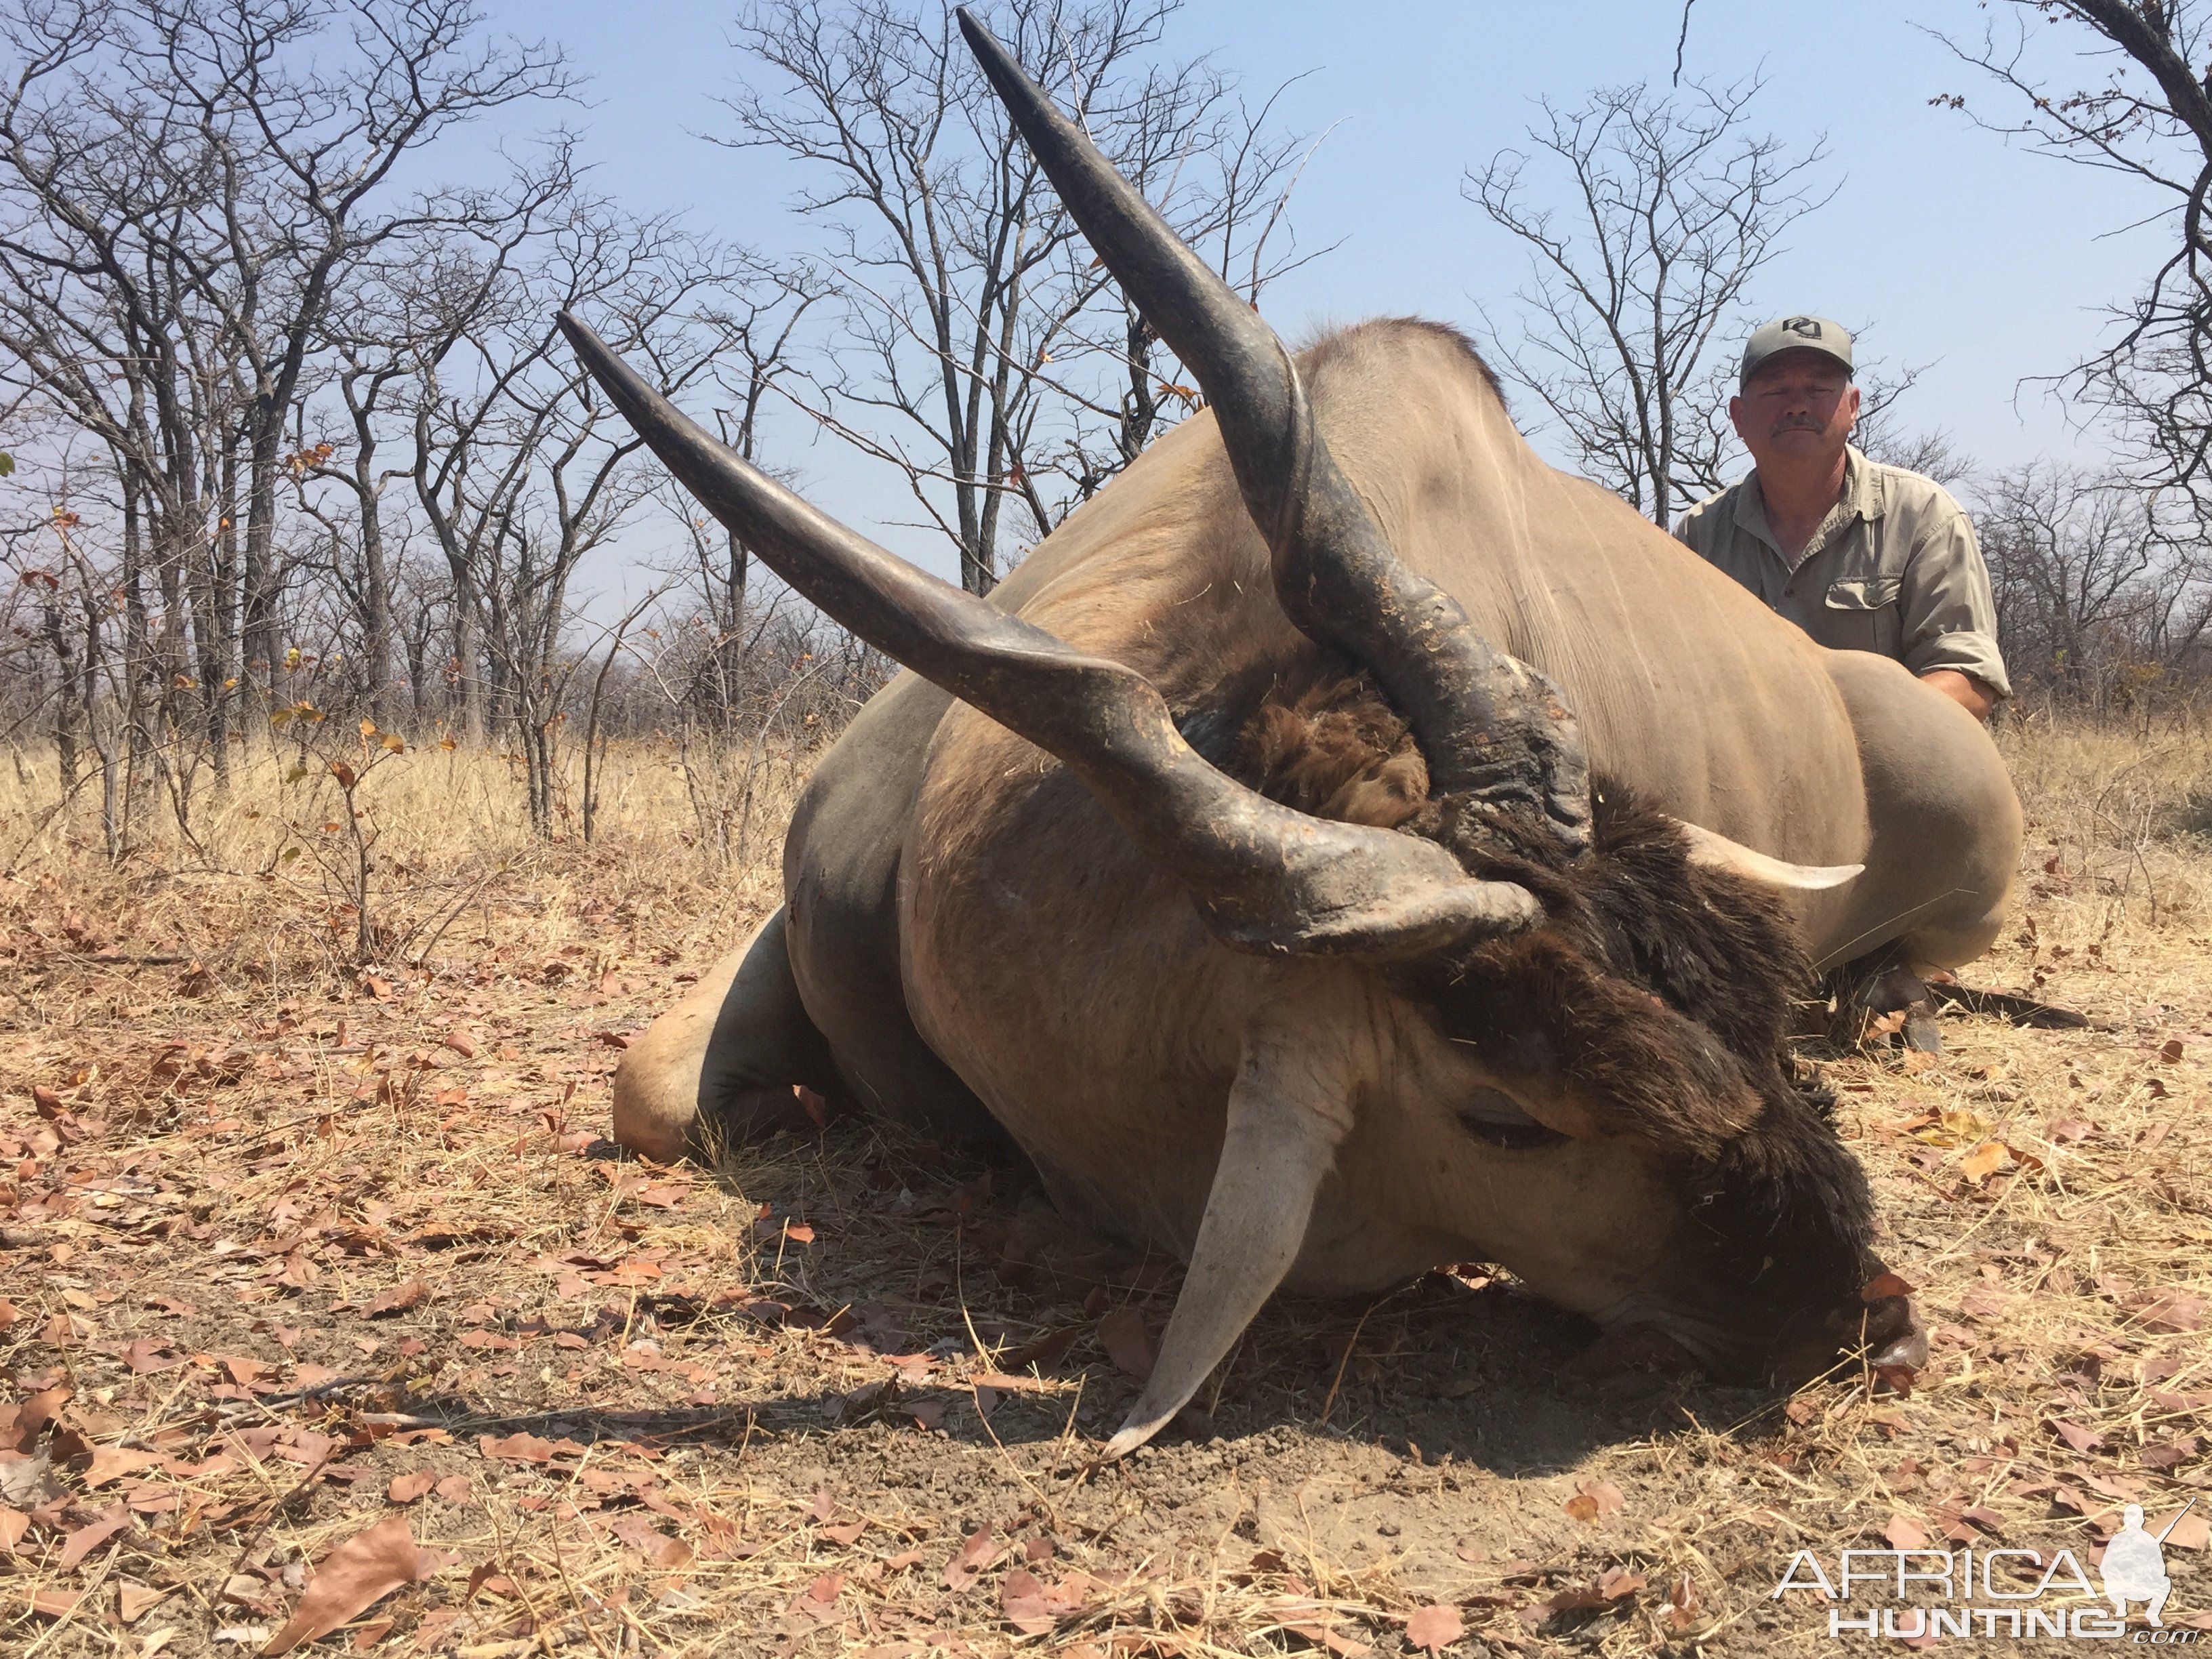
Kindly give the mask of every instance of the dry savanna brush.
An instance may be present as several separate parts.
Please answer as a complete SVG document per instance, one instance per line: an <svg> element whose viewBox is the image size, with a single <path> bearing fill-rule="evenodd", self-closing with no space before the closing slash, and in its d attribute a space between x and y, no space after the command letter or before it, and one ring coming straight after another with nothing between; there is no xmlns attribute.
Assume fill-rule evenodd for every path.
<svg viewBox="0 0 2212 1659"><path fill-rule="evenodd" d="M1179 1264L1073 1245L1012 1175L850 1119L793 1127L707 1167L642 1164L605 1140L610 1073L626 1042L777 901L775 826L735 850L697 843L672 757L646 742L609 751L594 837L531 836L507 760L463 750L390 752L343 799L272 758L242 764L185 845L150 824L131 857L111 865L92 813L57 816L33 755L0 799L0 1652L36 1659L333 1652L419 1655L1139 1656L1839 1652L1818 1592L1771 1593L1803 1551L1832 1574L1842 1550L1995 1551L1998 1586L2015 1589L2064 1550L2091 1579L2130 1504L2162 1531L2174 1637L2211 1631L2212 1121L2212 732L2193 716L2124 732L2018 719L2002 735L2031 819L2019 915L1967 981L2079 1009L2088 1027L2033 1030L1947 1007L1942 1055L1805 1037L1880 1200L1885 1259L1917 1289L1934 1355L1905 1394L1847 1370L1785 1395L1642 1371L1585 1382L1568 1368L1590 1332L1480 1263L1455 1264L1370 1304L1273 1303L1170 1435L1118 1465L1093 1457L1136 1394L1178 1284ZM376 880L365 918L343 850L356 811L375 815ZM2002 1630L1940 1646L2021 1651ZM2045 1605L2090 1605L2063 1582Z"/></svg>

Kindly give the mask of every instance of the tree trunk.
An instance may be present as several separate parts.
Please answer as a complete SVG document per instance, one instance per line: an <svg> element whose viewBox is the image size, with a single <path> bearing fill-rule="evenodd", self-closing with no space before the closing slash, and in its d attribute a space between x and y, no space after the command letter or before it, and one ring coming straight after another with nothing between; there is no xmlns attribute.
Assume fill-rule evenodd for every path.
<svg viewBox="0 0 2212 1659"><path fill-rule="evenodd" d="M487 726L479 657L478 627L472 592L457 586L454 598L453 662L463 737L472 747L480 748L486 743Z"/></svg>
<svg viewBox="0 0 2212 1659"><path fill-rule="evenodd" d="M74 792L79 777L76 714L82 665L75 627L64 619L59 595L51 592L42 606L43 630L55 658L58 681L54 698L54 729L60 775L61 799L65 802Z"/></svg>
<svg viewBox="0 0 2212 1659"><path fill-rule="evenodd" d="M368 710L380 726L389 722L393 652L391 591L377 500L373 491L362 493L361 514L362 610L362 638Z"/></svg>

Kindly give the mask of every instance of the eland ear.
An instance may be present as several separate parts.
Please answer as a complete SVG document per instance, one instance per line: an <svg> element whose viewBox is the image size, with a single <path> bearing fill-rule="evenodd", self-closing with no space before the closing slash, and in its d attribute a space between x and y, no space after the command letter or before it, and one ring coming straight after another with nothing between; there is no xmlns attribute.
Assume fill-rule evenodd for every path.
<svg viewBox="0 0 2212 1659"><path fill-rule="evenodd" d="M1678 819L1674 821L1685 837L1691 862L1731 872L1755 884L1780 890L1815 891L1835 888L1856 878L1865 869L1863 864L1822 866L1801 865L1777 859L1698 825Z"/></svg>

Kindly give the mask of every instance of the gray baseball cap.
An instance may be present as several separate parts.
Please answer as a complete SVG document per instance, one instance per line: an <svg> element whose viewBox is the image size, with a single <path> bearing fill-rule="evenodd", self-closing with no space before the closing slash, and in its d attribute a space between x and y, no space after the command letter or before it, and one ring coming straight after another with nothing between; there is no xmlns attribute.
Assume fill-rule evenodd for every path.
<svg viewBox="0 0 2212 1659"><path fill-rule="evenodd" d="M1849 374L1853 371L1852 337L1849 331L1831 319L1800 314L1781 317L1762 325L1753 332L1745 346L1740 374L1740 389L1764 362L1779 354L1794 349L1811 349L1838 362Z"/></svg>

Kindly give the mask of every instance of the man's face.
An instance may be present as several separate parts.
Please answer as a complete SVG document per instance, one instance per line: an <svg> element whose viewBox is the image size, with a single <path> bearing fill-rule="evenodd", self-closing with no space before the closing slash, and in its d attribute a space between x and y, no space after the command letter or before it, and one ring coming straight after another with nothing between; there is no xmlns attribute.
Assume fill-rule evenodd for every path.
<svg viewBox="0 0 2212 1659"><path fill-rule="evenodd" d="M1822 353L1796 349L1778 355L1762 363L1739 395L1730 400L1729 413L1736 430L1759 466L1774 460L1832 462L1840 456L1855 424L1861 398L1841 364Z"/></svg>

